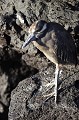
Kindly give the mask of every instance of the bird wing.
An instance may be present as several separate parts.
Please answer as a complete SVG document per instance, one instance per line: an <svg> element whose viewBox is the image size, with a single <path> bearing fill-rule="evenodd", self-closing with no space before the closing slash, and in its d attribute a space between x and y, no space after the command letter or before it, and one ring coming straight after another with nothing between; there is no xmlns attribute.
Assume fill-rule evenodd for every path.
<svg viewBox="0 0 79 120"><path fill-rule="evenodd" d="M57 57L59 63L64 63L62 62L66 63L70 63L77 64L77 56L75 44L70 34L69 32L68 34L68 31L64 29L64 27L57 23L51 22L49 24L48 22L48 27L49 25L47 33L44 39L43 38L43 42L52 50L50 51L54 51L51 53L55 53Z"/></svg>
<svg viewBox="0 0 79 120"><path fill-rule="evenodd" d="M57 31L56 34L57 39L56 40L56 52L58 59L59 62L73 63L76 64L77 58L76 49L75 44L70 34L65 30L61 31Z"/></svg>

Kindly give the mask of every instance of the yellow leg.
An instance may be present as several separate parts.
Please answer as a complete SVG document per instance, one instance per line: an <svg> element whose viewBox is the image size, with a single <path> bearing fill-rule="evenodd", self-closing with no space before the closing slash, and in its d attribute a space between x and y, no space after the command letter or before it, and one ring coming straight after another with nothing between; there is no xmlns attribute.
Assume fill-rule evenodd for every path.
<svg viewBox="0 0 79 120"><path fill-rule="evenodd" d="M43 86L49 88L45 92L43 92L43 94L46 93L49 89L51 89L52 87L54 87L54 92L51 93L47 95L43 95L44 97L51 97L51 96L55 96L55 103L57 105L57 93L58 93L58 89L61 82L61 81L59 81L59 78L61 73L61 69L59 68L58 64L56 65L56 70L55 70L55 79L50 82L51 82ZM58 83L59 82L59 83Z"/></svg>
<svg viewBox="0 0 79 120"><path fill-rule="evenodd" d="M59 67L60 66L56 65L55 76L55 90L54 88L55 96L55 105L57 102L57 95L58 85L59 73Z"/></svg>

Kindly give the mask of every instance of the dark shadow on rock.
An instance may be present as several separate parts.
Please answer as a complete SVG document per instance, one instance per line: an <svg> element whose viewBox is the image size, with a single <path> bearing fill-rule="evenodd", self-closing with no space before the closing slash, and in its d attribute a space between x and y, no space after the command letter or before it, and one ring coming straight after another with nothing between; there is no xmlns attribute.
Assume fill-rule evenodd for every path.
<svg viewBox="0 0 79 120"><path fill-rule="evenodd" d="M31 79L35 82L36 86L36 88L34 90L31 95L31 98L37 93L41 85L41 80L36 77Z"/></svg>
<svg viewBox="0 0 79 120"><path fill-rule="evenodd" d="M16 17L15 14L8 15L7 12L3 18L4 23L6 23L6 28L7 30L11 30L12 26L12 23L16 21Z"/></svg>
<svg viewBox="0 0 79 120"><path fill-rule="evenodd" d="M2 103L4 110L4 112L2 113L0 113L0 120L8 120L8 107L6 106ZM1 103L1 102L0 101L0 103Z"/></svg>
<svg viewBox="0 0 79 120"><path fill-rule="evenodd" d="M79 80L77 80L74 82L75 88L79 90Z"/></svg>
<svg viewBox="0 0 79 120"><path fill-rule="evenodd" d="M37 73L39 71L37 69L27 65L25 61L23 60L22 59L22 54L17 52L18 51L12 50L10 49L9 51L5 50L5 52L4 50L1 57L0 55L0 61L1 73L0 71L1 75L4 73L8 76L8 82L9 82L11 86L11 90L15 88L19 81L24 80L22 79L26 79L25 78Z"/></svg>
<svg viewBox="0 0 79 120"><path fill-rule="evenodd" d="M34 102L35 103L37 93L38 94L41 84L41 80L36 77L35 77L33 78L32 79L36 85L35 89L33 90L30 96L26 101L26 109L30 110L28 111L32 111L36 108L32 108L31 106Z"/></svg>
<svg viewBox="0 0 79 120"><path fill-rule="evenodd" d="M74 6L71 4L67 2L65 2L69 9L71 9L73 11L79 11L79 2L74 5Z"/></svg>
<svg viewBox="0 0 79 120"><path fill-rule="evenodd" d="M3 17L3 21L6 26L6 30L12 30L12 26L13 26L19 38L22 39L20 38L21 36L24 41L24 37L23 39L24 35L22 35L21 31L23 31L22 27L16 23L17 16L16 18L17 14L16 16L17 12L17 11L14 5L13 8L13 14L9 15L7 12ZM25 15L20 11L19 14L20 12L22 19L23 17L24 23L26 26L27 27L29 27L29 24Z"/></svg>
<svg viewBox="0 0 79 120"><path fill-rule="evenodd" d="M8 120L8 109L9 108L5 107L5 111L2 113L0 113L0 120Z"/></svg>
<svg viewBox="0 0 79 120"><path fill-rule="evenodd" d="M79 108L79 96L78 96L76 97L75 97L74 101L77 106L78 110Z"/></svg>
<svg viewBox="0 0 79 120"><path fill-rule="evenodd" d="M7 46L10 46L11 38L10 36L5 33L4 32L4 37L6 40Z"/></svg>
<svg viewBox="0 0 79 120"><path fill-rule="evenodd" d="M76 80L74 83L75 89L76 87L76 92L74 100L74 102L79 110L79 80Z"/></svg>
<svg viewBox="0 0 79 120"><path fill-rule="evenodd" d="M16 14L17 12L17 11L14 5L13 8L13 13Z"/></svg>
<svg viewBox="0 0 79 120"><path fill-rule="evenodd" d="M25 61L23 60L22 59L22 54L18 52L15 50L10 49L8 50L4 49L6 50L0 49L0 87L3 88L3 89L0 89L0 94L2 93L4 94L2 95L4 96L0 95L1 97L0 96L1 105L2 105L4 110L2 114L0 114L0 120L5 120L5 119L7 120L6 116L7 116L9 104L10 102L10 95L12 90L16 87L18 83L27 77L31 77L30 76L35 74L39 71L37 69L27 65ZM4 119L1 118L4 117ZM5 91L4 89L5 88Z"/></svg>
<svg viewBox="0 0 79 120"><path fill-rule="evenodd" d="M77 54L79 55L79 25L77 25L74 29L74 38L77 50Z"/></svg>
<svg viewBox="0 0 79 120"><path fill-rule="evenodd" d="M19 36L20 34L21 36L21 32L23 29L17 24L15 23L17 22L14 22L11 24L15 27L14 28Z"/></svg>

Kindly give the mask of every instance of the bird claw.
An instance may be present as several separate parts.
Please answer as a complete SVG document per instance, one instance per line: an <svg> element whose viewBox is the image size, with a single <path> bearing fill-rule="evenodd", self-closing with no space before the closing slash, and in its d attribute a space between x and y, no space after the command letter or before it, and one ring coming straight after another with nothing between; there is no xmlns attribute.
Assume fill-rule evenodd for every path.
<svg viewBox="0 0 79 120"><path fill-rule="evenodd" d="M55 92L51 93L47 95L42 95L45 97L47 97L44 102L48 101L50 98L54 96L55 98ZM57 107L57 101L55 101L55 107Z"/></svg>
<svg viewBox="0 0 79 120"><path fill-rule="evenodd" d="M54 80L53 82L48 83L48 84L42 86L47 87L52 86L52 88L55 84Z"/></svg>
<svg viewBox="0 0 79 120"><path fill-rule="evenodd" d="M48 87L48 89L44 90L46 91L41 94L44 94L54 87L55 87L55 84L53 84L47 83L51 85L46 85L45 88Z"/></svg>
<svg viewBox="0 0 79 120"><path fill-rule="evenodd" d="M48 90L51 88L53 88L55 85L55 81L51 81L53 82L48 83L45 85L42 86L46 87L50 87ZM63 80L59 80L58 83L58 87L60 87L60 85L62 81Z"/></svg>
<svg viewBox="0 0 79 120"><path fill-rule="evenodd" d="M49 97L55 96L55 92L45 95L42 96L46 97L48 97L51 96Z"/></svg>
<svg viewBox="0 0 79 120"><path fill-rule="evenodd" d="M50 90L53 86L49 86L51 87L49 88L44 92L43 91L43 97L47 97L45 101L49 100L50 98L54 96L55 98L55 106L57 106L57 94L55 89L54 92L50 93L46 95L44 95L44 94ZM57 91L61 89L60 83Z"/></svg>

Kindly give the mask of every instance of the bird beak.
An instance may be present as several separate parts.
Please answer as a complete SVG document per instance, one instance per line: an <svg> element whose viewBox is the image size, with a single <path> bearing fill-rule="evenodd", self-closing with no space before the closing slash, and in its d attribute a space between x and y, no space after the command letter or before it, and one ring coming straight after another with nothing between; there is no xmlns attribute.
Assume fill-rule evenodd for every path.
<svg viewBox="0 0 79 120"><path fill-rule="evenodd" d="M22 49L28 45L31 41L36 40L36 38L34 34L30 34L27 38L25 42L23 43L22 48Z"/></svg>

